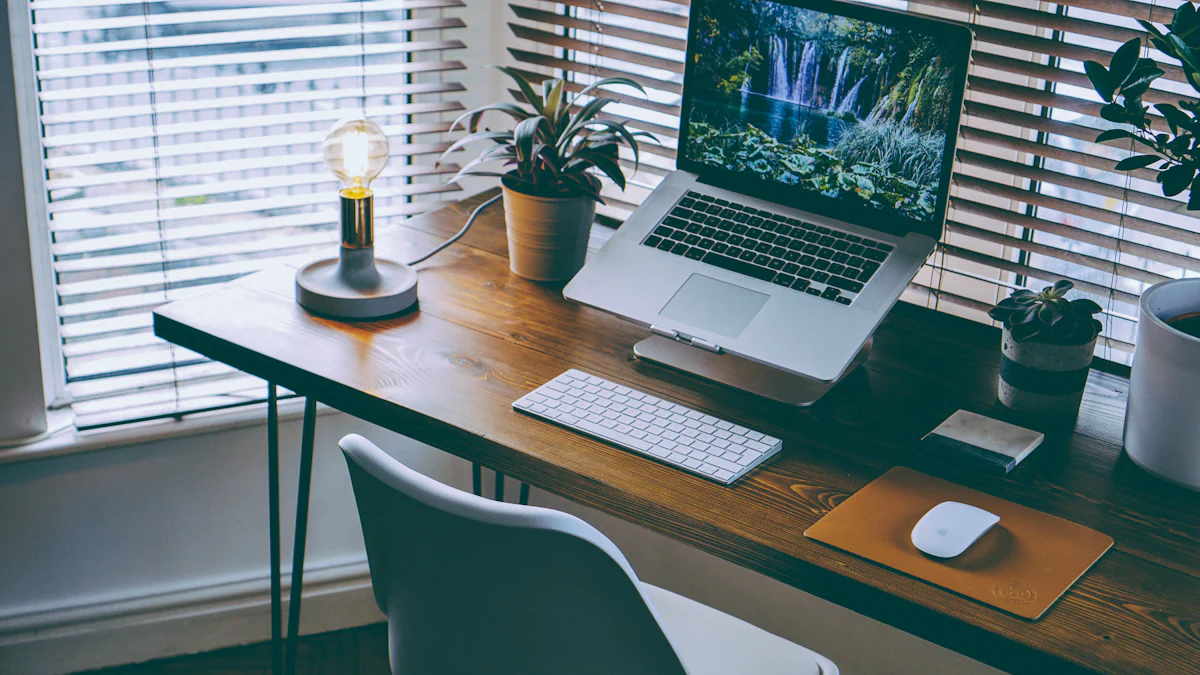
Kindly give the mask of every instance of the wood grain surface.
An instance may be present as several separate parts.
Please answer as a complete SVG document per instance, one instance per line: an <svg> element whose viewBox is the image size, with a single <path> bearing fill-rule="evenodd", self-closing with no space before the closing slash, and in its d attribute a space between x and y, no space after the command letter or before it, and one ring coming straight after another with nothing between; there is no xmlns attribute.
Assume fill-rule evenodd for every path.
<svg viewBox="0 0 1200 675"><path fill-rule="evenodd" d="M1077 424L1023 422L1047 433L1046 442L1007 477L973 473L922 455L918 440L958 408L1010 418L996 400L999 330L911 305L898 305L876 333L875 347L867 363L811 409L793 409L636 360L631 349L648 329L561 298L561 285L530 282L509 273L501 204L491 206L463 241L419 266L419 310L386 321L342 323L313 316L294 304L292 267L282 266L236 281L204 296L167 305L155 313L155 331L161 337L362 418L576 501L644 526L1010 672L1200 673L1200 495L1157 481L1137 469L1120 450L1120 429L1128 381L1094 370ZM803 531L854 491L900 464L1096 529L1115 538L1116 546L1036 623L1019 619L802 537ZM511 402L572 366L781 437L785 447L777 457L728 488L514 412ZM379 233L380 256L409 260L454 232L489 191ZM592 244L599 245L609 231L597 227Z"/></svg>

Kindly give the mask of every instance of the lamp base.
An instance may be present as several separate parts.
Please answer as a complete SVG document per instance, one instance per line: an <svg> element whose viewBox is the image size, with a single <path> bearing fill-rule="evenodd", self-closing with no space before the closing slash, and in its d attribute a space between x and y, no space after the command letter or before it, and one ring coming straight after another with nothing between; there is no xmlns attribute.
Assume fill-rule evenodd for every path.
<svg viewBox="0 0 1200 675"><path fill-rule="evenodd" d="M411 307L417 300L417 274L406 265L388 260L371 260L366 268L347 264L347 255L339 259L326 259L311 263L300 269L296 276L296 299L301 306L314 313L332 318L362 320L379 318L397 314Z"/></svg>

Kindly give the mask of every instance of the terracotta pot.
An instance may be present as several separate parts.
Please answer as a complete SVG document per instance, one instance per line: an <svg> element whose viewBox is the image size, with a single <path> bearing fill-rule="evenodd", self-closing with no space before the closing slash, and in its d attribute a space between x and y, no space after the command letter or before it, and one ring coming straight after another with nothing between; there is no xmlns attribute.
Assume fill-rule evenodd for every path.
<svg viewBox="0 0 1200 675"><path fill-rule="evenodd" d="M582 268L586 256L589 237L595 214L595 201L587 196L552 198L532 196L502 186L511 271L524 278L540 281L556 281L569 280Z"/></svg>
<svg viewBox="0 0 1200 675"><path fill-rule="evenodd" d="M1159 283L1144 292L1140 300L1137 344L1133 361L1124 433L1124 448L1133 462L1156 477L1200 491L1200 417L1196 414L1200 397L1200 339L1169 326L1165 321L1200 310L1200 279L1190 278Z"/></svg>
<svg viewBox="0 0 1200 675"><path fill-rule="evenodd" d="M1002 337L1002 358L998 394L1000 401L1010 409L1046 417L1067 417L1077 414L1081 402L1094 353L1096 338L1081 344L1057 344L1033 340L1018 342L1012 338L1010 331L1005 327Z"/></svg>

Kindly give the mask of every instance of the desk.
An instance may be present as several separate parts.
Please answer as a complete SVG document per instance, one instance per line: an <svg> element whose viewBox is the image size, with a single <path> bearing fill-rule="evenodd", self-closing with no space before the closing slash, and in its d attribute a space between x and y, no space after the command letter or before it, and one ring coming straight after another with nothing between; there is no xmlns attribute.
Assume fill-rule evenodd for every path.
<svg viewBox="0 0 1200 675"><path fill-rule="evenodd" d="M168 340L309 397L306 433L311 431L317 401L578 502L638 524L1012 673L1197 673L1200 665L1200 495L1151 479L1120 453L1120 429L1127 381L1094 371L1077 428L1049 429L1046 443L1007 478L955 470L921 457L916 440L959 407L986 413L996 405L999 330L911 305L898 306L877 332L874 350L865 366L811 409L791 409L639 362L630 351L647 329L562 299L560 286L523 281L508 271L502 208L490 207L464 241L420 266L420 311L387 321L347 325L313 317L293 303L293 268L283 266L244 278L204 296L167 305L155 313L155 332ZM897 464L910 466L1113 535L1116 546L1038 622L1024 621L804 538L804 530L852 493ZM783 438L784 451L732 487L725 487L513 412L512 401L573 366ZM446 238L491 191L413 220L377 238L383 253L403 260ZM306 508L306 465L302 454L301 510ZM300 512L297 553L302 561L304 514Z"/></svg>

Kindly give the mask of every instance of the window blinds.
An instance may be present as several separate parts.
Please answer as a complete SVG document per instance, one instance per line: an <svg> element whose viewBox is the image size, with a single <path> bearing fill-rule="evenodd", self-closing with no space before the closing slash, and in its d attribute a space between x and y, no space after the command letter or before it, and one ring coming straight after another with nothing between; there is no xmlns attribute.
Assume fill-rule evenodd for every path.
<svg viewBox="0 0 1200 675"><path fill-rule="evenodd" d="M432 167L450 119L463 108L454 72L465 67L447 53L462 48L460 0L355 0L335 2L292 0L30 0L52 248L68 389L80 428L264 401L264 384L153 337L150 312L159 304L204 293L208 287L283 261L337 250L336 182L320 156L323 138L336 120L365 113L389 134L393 159L375 185L378 226L424 210L447 189L442 183L457 166Z"/></svg>
<svg viewBox="0 0 1200 675"><path fill-rule="evenodd" d="M972 24L976 35L946 230L941 244L906 292L904 299L986 322L988 306L1018 287L1040 288L1061 278L1073 281L1078 292L1105 307L1105 329L1096 354L1128 364L1136 335L1137 299L1153 283L1200 272L1200 221L1186 210L1184 199L1163 197L1150 169L1116 172L1114 162L1131 154L1130 141L1094 144L1097 133L1112 126L1099 118L1100 103L1083 72L1082 62L1091 59L1107 64L1112 51L1126 40L1144 33L1135 21L1168 22L1180 0L1145 2L1134 0L1074 0L1060 4L1015 1L925 0L876 4ZM637 127L660 134L664 147L650 147L633 185L623 193L612 190L608 213L618 216L635 207L673 166L688 15L688 0L569 0L555 3L511 2L513 18L509 25L517 43L509 53L528 73L565 74L577 88L601 76L630 76L648 88L647 101L632 92L607 110ZM1145 97L1147 103L1174 101L1191 91L1178 65L1151 48L1144 55L1163 62L1165 75Z"/></svg>

